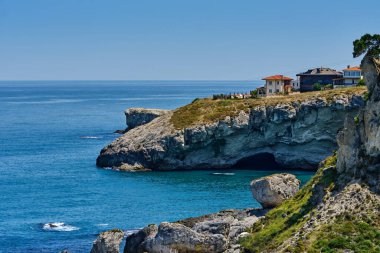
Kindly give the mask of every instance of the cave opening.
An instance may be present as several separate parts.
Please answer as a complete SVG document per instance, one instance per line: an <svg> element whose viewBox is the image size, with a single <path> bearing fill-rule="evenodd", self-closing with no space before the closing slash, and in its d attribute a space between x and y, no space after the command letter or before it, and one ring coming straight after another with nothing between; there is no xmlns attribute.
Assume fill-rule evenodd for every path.
<svg viewBox="0 0 380 253"><path fill-rule="evenodd" d="M235 169L256 170L278 170L283 169L283 167L277 163L273 154L269 153L261 153L246 157L238 161L233 167Z"/></svg>

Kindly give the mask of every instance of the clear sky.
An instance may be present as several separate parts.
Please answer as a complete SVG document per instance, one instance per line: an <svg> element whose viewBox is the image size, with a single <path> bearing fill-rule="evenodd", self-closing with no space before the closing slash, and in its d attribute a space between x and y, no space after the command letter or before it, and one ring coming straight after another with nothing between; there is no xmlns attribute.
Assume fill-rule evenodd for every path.
<svg viewBox="0 0 380 253"><path fill-rule="evenodd" d="M313 0L159 0L0 0L0 80L177 80L256 80L268 75L283 74L294 77L296 73L313 67L324 66L340 69L349 64L358 64L359 60L352 58L352 41L365 33L380 33L380 0L374 0Z"/></svg>

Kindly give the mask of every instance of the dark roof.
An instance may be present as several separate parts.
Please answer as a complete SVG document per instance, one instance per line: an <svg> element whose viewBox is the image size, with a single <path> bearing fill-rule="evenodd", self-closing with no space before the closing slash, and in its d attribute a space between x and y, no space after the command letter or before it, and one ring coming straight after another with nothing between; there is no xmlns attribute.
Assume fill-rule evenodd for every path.
<svg viewBox="0 0 380 253"><path fill-rule="evenodd" d="M323 67L319 68L309 69L308 71L301 73L297 74L297 76L310 75L343 75L343 73L335 70L336 69L324 68Z"/></svg>

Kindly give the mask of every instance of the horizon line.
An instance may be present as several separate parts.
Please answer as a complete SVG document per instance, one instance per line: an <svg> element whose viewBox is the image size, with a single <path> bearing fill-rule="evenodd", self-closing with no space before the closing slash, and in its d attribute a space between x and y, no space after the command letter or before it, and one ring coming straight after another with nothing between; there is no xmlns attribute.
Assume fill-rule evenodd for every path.
<svg viewBox="0 0 380 253"><path fill-rule="evenodd" d="M57 81L55 82L74 81L242 81L246 82L253 81L263 81L260 79L209 79L7 79L9 80L3 79L5 80L0 80L0 82L20 82L27 81L36 82Z"/></svg>

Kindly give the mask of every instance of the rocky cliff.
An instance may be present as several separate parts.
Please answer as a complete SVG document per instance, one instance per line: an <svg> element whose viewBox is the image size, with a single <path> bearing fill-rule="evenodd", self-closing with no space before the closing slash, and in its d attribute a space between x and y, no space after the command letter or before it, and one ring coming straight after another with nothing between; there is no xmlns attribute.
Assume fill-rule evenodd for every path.
<svg viewBox="0 0 380 253"><path fill-rule="evenodd" d="M137 108L130 108L126 110L125 109L126 123L127 125L129 130L142 125L146 124L150 122L154 119L162 115L167 114L168 110L155 109Z"/></svg>
<svg viewBox="0 0 380 253"><path fill-rule="evenodd" d="M97 160L97 165L103 167L111 167L116 169L131 170L147 169L156 170L227 168L251 159L254 160L262 154L273 154L275 161L283 167L292 168L316 168L318 163L331 154L337 149L336 134L343 126L345 117L354 118L358 113L358 108L364 105L363 93L366 92L364 88L347 89L318 92L280 98L254 99L237 101L229 100L215 101L208 99L198 100L187 106L166 113L147 124L132 129L102 150Z"/></svg>
<svg viewBox="0 0 380 253"><path fill-rule="evenodd" d="M380 252L380 123L379 119L380 109L380 61L367 55L363 60L361 65L368 91L366 104L355 117L346 116L344 127L337 136L339 147L337 154L327 159L321 164L316 176L292 198L267 213L265 218L254 224L250 230L250 235L240 240L245 252Z"/></svg>

